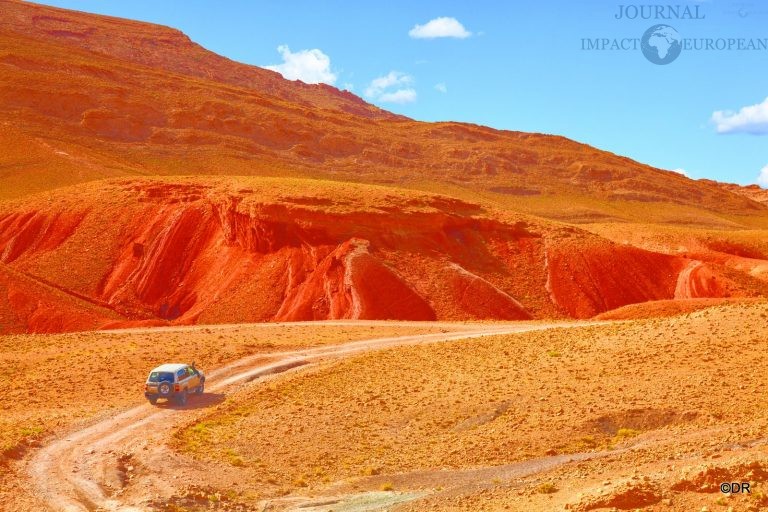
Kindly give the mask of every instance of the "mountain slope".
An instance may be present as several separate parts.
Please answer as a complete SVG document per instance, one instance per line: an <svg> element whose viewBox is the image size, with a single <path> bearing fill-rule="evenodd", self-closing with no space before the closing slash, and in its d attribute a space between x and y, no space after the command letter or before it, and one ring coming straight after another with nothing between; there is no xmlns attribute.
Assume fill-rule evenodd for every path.
<svg viewBox="0 0 768 512"><path fill-rule="evenodd" d="M287 81L270 71L229 61L196 45L178 31L154 25L45 7L11 0L0 0L4 14L0 22L0 112L5 120L0 129L38 149L30 156L13 144L4 142L9 151L1 158L0 197L10 198L63 185L116 176L193 174L319 177L336 180L383 184L439 192L566 221L583 222L611 219L692 223L718 227L768 226L768 207L708 182L695 182L675 173L659 170L561 137L501 131L460 123L421 123L390 114L332 87ZM57 168L56 179L41 179L38 170Z"/></svg>
<svg viewBox="0 0 768 512"><path fill-rule="evenodd" d="M723 189L746 197L754 201L764 204L768 204L768 190L756 185L741 186L736 184L713 182L718 184ZM711 180L702 180L700 181L711 182Z"/></svg>
<svg viewBox="0 0 768 512"><path fill-rule="evenodd" d="M352 318L373 319L455 320L590 317L625 305L648 301L768 295L768 262L761 244L768 224L768 206L714 182L695 181L557 136L503 131L461 123L422 123L391 114L332 87L291 82L270 71L229 61L202 48L176 30L145 23L61 10L12 0L0 0L0 221L0 332L46 332L115 326Z"/></svg>
<svg viewBox="0 0 768 512"><path fill-rule="evenodd" d="M364 102L353 95L323 84L311 85L298 82L288 83L276 72L235 62L210 52L193 42L182 32L168 27L124 19L86 14L15 0L0 0L4 14L0 26L5 33L37 40L56 41L56 45L76 51L83 50L111 57L126 63L137 64L175 74L186 75L249 89L256 89L267 95L318 108L325 108L351 112L361 116L391 118L396 116ZM7 62L14 62L14 58L7 58ZM23 60L15 62L23 64Z"/></svg>

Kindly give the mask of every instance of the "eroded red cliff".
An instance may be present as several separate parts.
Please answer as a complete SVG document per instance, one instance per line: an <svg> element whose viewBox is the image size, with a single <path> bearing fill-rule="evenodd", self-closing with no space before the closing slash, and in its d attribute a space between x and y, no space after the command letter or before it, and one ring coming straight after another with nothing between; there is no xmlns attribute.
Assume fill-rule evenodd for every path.
<svg viewBox="0 0 768 512"><path fill-rule="evenodd" d="M753 292L745 282L719 286L695 284L727 281L711 267L705 277L692 260L615 244L575 229L494 211L446 197L374 187L306 180L222 179L129 179L76 187L40 197L5 204L0 211L0 251L4 268L17 277L5 277L0 299L5 305L5 330L47 331L164 322L178 323L342 319L486 319L509 320L566 316L584 318L631 303L662 299L749 294ZM57 302L52 290L67 297L66 322L46 318Z"/></svg>

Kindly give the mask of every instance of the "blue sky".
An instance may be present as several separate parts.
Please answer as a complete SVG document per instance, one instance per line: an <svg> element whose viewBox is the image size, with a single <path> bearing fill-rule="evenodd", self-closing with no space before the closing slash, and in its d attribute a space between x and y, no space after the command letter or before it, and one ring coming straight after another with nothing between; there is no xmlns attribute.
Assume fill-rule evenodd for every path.
<svg viewBox="0 0 768 512"><path fill-rule="evenodd" d="M746 184L759 181L768 188L768 50L685 51L669 65L652 65L639 50L582 50L582 38L638 39L652 24L671 24L683 38L768 39L768 4L762 0L677 0L673 5L697 7L705 19L615 19L621 5L650 5L646 3L558 0L541 2L477 0L457 1L384 2L244 0L48 0L45 4L153 22L179 28L204 47L238 61L261 66L275 65L286 74L333 83L387 109L424 121L457 120L504 129L559 134L666 169L683 169L690 176Z"/></svg>

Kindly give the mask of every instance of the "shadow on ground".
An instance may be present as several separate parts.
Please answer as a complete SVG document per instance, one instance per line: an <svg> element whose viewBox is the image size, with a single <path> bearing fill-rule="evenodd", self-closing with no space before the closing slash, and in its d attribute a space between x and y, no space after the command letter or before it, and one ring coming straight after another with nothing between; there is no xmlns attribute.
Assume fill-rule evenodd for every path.
<svg viewBox="0 0 768 512"><path fill-rule="evenodd" d="M226 397L226 395L222 393L204 393L201 395L189 395L187 404L183 406L172 400L157 403L157 408L169 409L190 410L206 408L214 406L223 402Z"/></svg>

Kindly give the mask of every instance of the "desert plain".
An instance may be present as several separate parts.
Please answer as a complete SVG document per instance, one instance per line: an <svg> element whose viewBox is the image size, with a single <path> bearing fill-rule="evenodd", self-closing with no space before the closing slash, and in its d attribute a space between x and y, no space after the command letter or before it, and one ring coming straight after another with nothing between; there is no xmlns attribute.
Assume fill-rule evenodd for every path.
<svg viewBox="0 0 768 512"><path fill-rule="evenodd" d="M558 136L499 130L457 122L423 123L381 109L345 90L283 79L278 73L216 56L173 28L8 0L0 0L0 506L7 511L374 511L753 511L768 510L768 354L768 193L763 189L689 178ZM194 363L206 373L206 390L185 404L148 405L142 391L149 370L164 362ZM722 492L721 484L749 485L749 492Z"/></svg>

